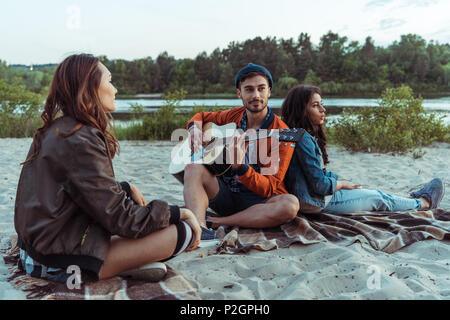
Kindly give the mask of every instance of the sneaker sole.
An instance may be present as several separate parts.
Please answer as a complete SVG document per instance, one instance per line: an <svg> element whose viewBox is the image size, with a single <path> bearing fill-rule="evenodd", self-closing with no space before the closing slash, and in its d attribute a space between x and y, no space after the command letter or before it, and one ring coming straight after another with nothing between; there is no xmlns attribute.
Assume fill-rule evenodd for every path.
<svg viewBox="0 0 450 320"><path fill-rule="evenodd" d="M208 247L216 245L221 241L215 239L213 240L201 240L198 246L199 247L201 248Z"/></svg>
<svg viewBox="0 0 450 320"><path fill-rule="evenodd" d="M157 282L163 279L167 272L167 268L165 264L161 263L151 263L151 264L143 266L142 267L126 271L120 274L121 277L125 277L130 278L137 280L143 280L151 282Z"/></svg>

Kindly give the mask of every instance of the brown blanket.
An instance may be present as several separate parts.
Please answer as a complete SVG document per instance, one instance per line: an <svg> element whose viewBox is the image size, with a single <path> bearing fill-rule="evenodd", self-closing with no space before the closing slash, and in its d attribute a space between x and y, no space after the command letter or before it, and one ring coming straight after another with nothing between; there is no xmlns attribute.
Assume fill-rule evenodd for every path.
<svg viewBox="0 0 450 320"><path fill-rule="evenodd" d="M376 250L392 253L415 242L427 239L435 239L439 240L450 239L450 211L436 209L427 211L389 212L355 212L350 214L340 215L327 213L300 215L290 222L279 227L266 229L241 229L237 227L227 229L222 227L218 228L218 235L222 240L217 249L217 253L226 253L230 254L247 252L252 249L256 249L265 251L280 248L289 247L292 243L309 244L325 241L337 242L343 245L349 245L357 241L368 244Z"/></svg>
<svg viewBox="0 0 450 320"><path fill-rule="evenodd" d="M439 240L450 239L450 211L436 209L436 210L412 212L357 212L345 215L321 214L301 215L289 223L276 228L260 229L227 228L221 227L216 231L222 240L217 247L216 254L229 254L246 253L253 249L265 251L288 247L293 243L308 244L330 241L346 246L356 242L369 245L376 250L392 253L415 242L427 239L435 239ZM184 277L175 270L170 268L166 277L158 283L148 283L140 281L127 280L117 277L107 280L84 284L80 290L69 290L65 285L32 278L17 269L18 251L13 242L11 249L4 256L5 263L10 264L12 275L10 280L13 285L29 293L27 298L34 299L188 299L200 299L196 291Z"/></svg>
<svg viewBox="0 0 450 320"><path fill-rule="evenodd" d="M11 248L6 252L2 252L5 264L9 265L9 269L11 274L9 281L15 288L23 290L27 295L27 299L66 300L170 300L199 300L200 298L196 292L186 279L176 271L167 266L168 272L164 279L157 283L146 282L116 277L109 279L95 282L85 283L78 289L70 290L65 284L53 282L31 277L27 275L16 266L19 259L19 248L15 245L16 237L12 237L11 242Z"/></svg>

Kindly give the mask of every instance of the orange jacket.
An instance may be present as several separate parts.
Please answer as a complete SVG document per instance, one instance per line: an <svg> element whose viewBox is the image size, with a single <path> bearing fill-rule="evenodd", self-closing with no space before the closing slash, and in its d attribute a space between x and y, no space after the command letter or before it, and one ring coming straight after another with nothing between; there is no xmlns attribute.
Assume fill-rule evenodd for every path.
<svg viewBox="0 0 450 320"><path fill-rule="evenodd" d="M273 164L273 174L264 175L255 171L253 167L249 166L245 173L238 169L238 175L239 181L249 189L265 199L275 194L284 194L289 192L286 189L283 181L294 151L295 144L282 142L276 145L277 150L271 149L271 138L259 139L258 149L260 148L262 141L265 140L267 144L267 155L270 159L271 154L278 151L279 157L278 162L274 164L270 162L264 164L265 161L261 161L259 151L257 158L257 163L260 169L266 168L267 171ZM241 128L241 121L245 107L237 107L229 110L213 112L201 112L194 115L187 125L188 129L194 122L199 122L203 123L212 122L218 125L223 125L234 122L237 126L237 128ZM278 129L285 129L289 127L274 113L272 119L266 130Z"/></svg>

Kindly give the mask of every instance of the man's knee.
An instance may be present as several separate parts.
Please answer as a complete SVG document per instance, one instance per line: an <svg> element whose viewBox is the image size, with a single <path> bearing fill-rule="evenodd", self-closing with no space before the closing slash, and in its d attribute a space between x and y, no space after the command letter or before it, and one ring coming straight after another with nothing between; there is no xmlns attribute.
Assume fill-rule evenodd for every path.
<svg viewBox="0 0 450 320"><path fill-rule="evenodd" d="M200 184L207 194L209 200L215 198L219 191L219 184L217 178L210 173L206 168L206 167L201 164L189 164L185 167L184 174L184 185L188 184L191 189L193 185L200 186Z"/></svg>
<svg viewBox="0 0 450 320"><path fill-rule="evenodd" d="M184 170L184 179L190 179L194 178L198 179L202 178L203 174L205 174L205 172L208 172L206 168L201 164L197 164L191 163L187 165L186 166Z"/></svg>
<svg viewBox="0 0 450 320"><path fill-rule="evenodd" d="M294 195L288 194L285 194L277 196L277 201L279 206L276 214L280 221L280 223L285 223L289 222L296 217L299 210L299 203L298 199Z"/></svg>

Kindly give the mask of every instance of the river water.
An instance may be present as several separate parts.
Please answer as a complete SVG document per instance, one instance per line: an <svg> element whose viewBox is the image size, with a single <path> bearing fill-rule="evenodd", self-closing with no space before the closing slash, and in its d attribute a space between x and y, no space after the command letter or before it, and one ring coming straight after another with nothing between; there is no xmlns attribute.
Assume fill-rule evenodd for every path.
<svg viewBox="0 0 450 320"><path fill-rule="evenodd" d="M338 114L345 108L360 107L375 107L379 105L379 99L353 98L323 98L324 107L328 109L327 113L328 115L327 119L332 120L341 118ZM188 111L197 106L218 107L231 107L242 106L242 100L237 99L188 99L179 101L179 111ZM131 106L137 104L143 107L145 112L152 112L157 111L160 107L165 105L165 100L161 99L116 99L116 113L126 113L131 111ZM437 114L439 116L443 116L443 123L450 125L450 97L441 97L443 98L424 99L423 102L424 109L428 112ZM268 105L272 108L281 108L284 99L280 98L271 98ZM127 126L129 122L124 122L121 126ZM122 123L118 120L117 124Z"/></svg>
<svg viewBox="0 0 450 320"><path fill-rule="evenodd" d="M324 107L338 107L342 108L347 107L375 107L379 105L379 99L352 98L323 98ZM242 100L235 98L237 99L188 99L179 101L179 106L189 108L197 106L206 106L210 107L214 106L225 107L234 107L242 105ZM126 112L131 110L130 106L136 104L142 105L145 111L150 111L165 105L165 100L159 99L117 99L116 104L117 112ZM442 97L444 98L424 99L423 105L426 110L435 111L450 112L450 97ZM273 108L281 108L284 99L280 98L273 98L269 100L269 106Z"/></svg>

